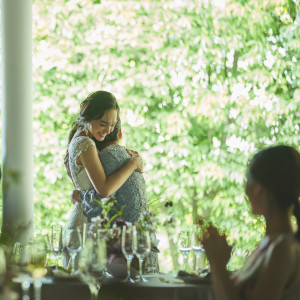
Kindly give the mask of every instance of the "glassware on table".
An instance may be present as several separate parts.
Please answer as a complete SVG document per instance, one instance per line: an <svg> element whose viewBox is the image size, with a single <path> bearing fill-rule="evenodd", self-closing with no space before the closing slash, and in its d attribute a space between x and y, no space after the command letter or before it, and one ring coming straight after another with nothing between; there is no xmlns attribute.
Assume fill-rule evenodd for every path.
<svg viewBox="0 0 300 300"><path fill-rule="evenodd" d="M28 245L29 244L18 242L17 241L14 245L12 255L12 261L11 261L13 269L14 269L17 276L21 281L22 296L22 300L30 300L30 290L31 278L28 270L27 269L27 265L29 264Z"/></svg>
<svg viewBox="0 0 300 300"><path fill-rule="evenodd" d="M130 272L131 267L131 263L134 257L135 253L133 246L133 226L129 226L127 227L124 225L122 229L121 242L121 246L122 252L124 255L126 259L127 263L127 279L126 277L127 282L135 283L134 282L134 281L131 277L131 270Z"/></svg>
<svg viewBox="0 0 300 300"><path fill-rule="evenodd" d="M85 247L80 251L79 256L78 262L79 274L81 278L89 287L91 295L91 300L97 300L99 290L101 286L101 282L105 276L105 268L107 260L106 245L105 241L98 238L95 239L89 238L86 239Z"/></svg>
<svg viewBox="0 0 300 300"><path fill-rule="evenodd" d="M82 247L86 246L85 245L85 243L87 236L87 223L83 223L82 225L78 226L78 228L81 234L82 240Z"/></svg>
<svg viewBox="0 0 300 300"><path fill-rule="evenodd" d="M68 252L71 257L72 265L72 270L71 274L76 274L76 262L75 258L82 248L82 235L79 229L77 228L75 229L68 229L66 230L65 239L65 246Z"/></svg>
<svg viewBox="0 0 300 300"><path fill-rule="evenodd" d="M187 229L183 229L179 234L178 241L178 248L179 252L181 252L184 258L184 265L185 271L187 271L188 261L188 256L191 250L192 250L191 237L191 231Z"/></svg>
<svg viewBox="0 0 300 300"><path fill-rule="evenodd" d="M139 263L139 281L142 282L147 282L147 280L142 276L143 274L142 268L145 258L150 254L151 248L151 243L149 231L143 230L137 230L134 226L133 235L133 248L136 256L137 256Z"/></svg>
<svg viewBox="0 0 300 300"><path fill-rule="evenodd" d="M195 264L194 272L198 275L199 275L201 271L200 262L200 258L205 252L203 247L201 243L202 231L201 227L198 225L193 225L192 234L192 248L195 254L196 259Z"/></svg>
<svg viewBox="0 0 300 300"><path fill-rule="evenodd" d="M56 268L58 267L59 255L62 253L63 249L62 226L57 224L55 224L51 226L50 243L50 247L56 258Z"/></svg>
<svg viewBox="0 0 300 300"><path fill-rule="evenodd" d="M6 265L6 258L4 249L0 246L0 287L3 287L6 279L6 274L7 270Z"/></svg>
<svg viewBox="0 0 300 300"><path fill-rule="evenodd" d="M47 246L45 240L41 238L34 238L27 244L26 249L28 257L28 262L27 269L31 276L33 280L33 281L35 300L41 300L41 294L42 280L45 275L46 275L47 271L45 267L47 252Z"/></svg>

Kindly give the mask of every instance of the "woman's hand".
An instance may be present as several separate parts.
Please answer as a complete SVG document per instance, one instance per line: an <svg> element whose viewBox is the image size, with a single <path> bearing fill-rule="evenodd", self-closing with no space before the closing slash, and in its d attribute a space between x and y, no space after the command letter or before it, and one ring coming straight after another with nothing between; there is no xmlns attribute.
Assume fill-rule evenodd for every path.
<svg viewBox="0 0 300 300"><path fill-rule="evenodd" d="M131 156L133 156L131 157L139 155L138 152L127 148L126 148L127 153Z"/></svg>
<svg viewBox="0 0 300 300"><path fill-rule="evenodd" d="M206 255L210 263L212 269L215 268L217 269L222 268L226 268L226 266L231 256L231 254L232 246L228 245L225 235L218 232L217 228L211 225L207 228L203 234L202 243L206 253Z"/></svg>
<svg viewBox="0 0 300 300"><path fill-rule="evenodd" d="M140 155L138 154L134 156L131 159L132 161L133 159L136 167L135 171L137 171L141 173L143 172L143 161Z"/></svg>
<svg viewBox="0 0 300 300"><path fill-rule="evenodd" d="M141 157L138 152L133 150L129 149L126 148L127 153L131 156L135 163L136 167L135 171L137 171L141 173L143 172L143 161Z"/></svg>

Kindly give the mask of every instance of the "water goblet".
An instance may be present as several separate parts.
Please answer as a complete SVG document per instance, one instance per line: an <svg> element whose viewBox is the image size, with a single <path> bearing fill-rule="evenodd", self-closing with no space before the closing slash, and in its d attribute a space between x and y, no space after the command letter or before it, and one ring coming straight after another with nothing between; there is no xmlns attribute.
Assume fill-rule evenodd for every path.
<svg viewBox="0 0 300 300"><path fill-rule="evenodd" d="M179 249L178 247L179 252L181 252L184 258L184 261L185 271L187 271L188 260L188 256L191 250L192 250L191 243L191 234L190 230L183 230L179 233L178 244Z"/></svg>
<svg viewBox="0 0 300 300"><path fill-rule="evenodd" d="M5 285L4 284L6 279L6 271L7 273L6 264L6 260L5 253L4 249L0 246L0 287Z"/></svg>
<svg viewBox="0 0 300 300"><path fill-rule="evenodd" d="M104 277L105 271L105 267L107 259L106 250L106 243L102 240L98 239L94 240L87 237L85 247L81 250L79 254L78 265L80 277L89 287L91 295L91 300L97 300L99 290L101 286L101 282Z"/></svg>
<svg viewBox="0 0 300 300"><path fill-rule="evenodd" d="M194 272L198 275L200 274L200 258L204 253L205 252L203 247L201 243L202 231L201 227L198 225L193 225L192 234L192 248L195 254L196 259L195 264Z"/></svg>
<svg viewBox="0 0 300 300"><path fill-rule="evenodd" d="M57 224L51 226L50 245L51 249L54 254L56 258L56 267L57 269L58 265L59 256L63 250L62 233L62 226Z"/></svg>
<svg viewBox="0 0 300 300"><path fill-rule="evenodd" d="M122 252L124 255L126 259L127 265L127 276L126 281L132 283L134 283L134 281L131 277L131 271L130 273L131 263L134 257L135 251L134 253L133 242L133 226L129 226L127 227L124 225L122 229L121 242L121 246Z"/></svg>
<svg viewBox="0 0 300 300"><path fill-rule="evenodd" d="M30 290L31 278L28 270L27 269L27 265L29 264L28 245L29 244L19 242L15 242L13 247L12 256L12 266L16 273L18 278L21 280L22 298L22 300L30 300Z"/></svg>
<svg viewBox="0 0 300 300"><path fill-rule="evenodd" d="M65 246L67 250L71 257L72 265L72 270L71 274L76 274L76 262L75 258L82 248L82 239L80 230L77 228L73 229L67 229L65 237Z"/></svg>
<svg viewBox="0 0 300 300"><path fill-rule="evenodd" d="M147 282L147 280L142 276L143 274L142 269L143 263L146 257L150 254L151 248L151 244L149 231L143 230L136 230L136 227L133 232L133 246L134 250L139 262L139 281L142 282Z"/></svg>
<svg viewBox="0 0 300 300"><path fill-rule="evenodd" d="M41 300L41 296L42 278L46 275L47 271L45 267L47 251L47 246L45 241L41 238L35 238L30 241L26 247L28 256L28 262L27 269L31 275L31 276L33 280L35 300Z"/></svg>

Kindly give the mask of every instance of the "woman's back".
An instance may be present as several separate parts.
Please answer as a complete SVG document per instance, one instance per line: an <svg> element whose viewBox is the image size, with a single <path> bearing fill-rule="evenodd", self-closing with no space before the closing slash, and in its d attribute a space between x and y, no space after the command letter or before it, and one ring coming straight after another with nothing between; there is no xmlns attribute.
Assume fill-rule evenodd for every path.
<svg viewBox="0 0 300 300"><path fill-rule="evenodd" d="M117 200L115 206L116 212L120 210L123 205L124 207L122 218L127 221L133 223L137 221L142 212L148 210L148 205L146 193L145 182L144 178L142 173L138 172L133 172L130 176L119 189L118 189L114 195ZM127 152L124 147L116 144L112 144L102 150L99 154L100 159L104 169L106 176L108 176L116 172L123 167L126 163L131 157Z"/></svg>
<svg viewBox="0 0 300 300"><path fill-rule="evenodd" d="M74 184L75 184L76 189L81 190L88 190L93 188L93 186L86 172L85 168L81 165L77 165L76 161L77 159L83 151L87 150L88 147L92 146L96 147L94 141L88 137L84 136L78 136L73 138L69 145L68 152L69 150L69 164L70 170Z"/></svg>
<svg viewBox="0 0 300 300"><path fill-rule="evenodd" d="M69 166L73 181L77 190L88 190L94 188L88 176L84 167L80 165L77 165L76 161L80 154L88 148L88 147L93 146L95 147L95 144L93 140L87 137L83 136L73 137L73 138L69 145ZM72 213L67 225L67 228L74 228L83 224L87 222L87 218L84 216L80 203L75 203Z"/></svg>
<svg viewBox="0 0 300 300"><path fill-rule="evenodd" d="M291 232L286 234L280 234L272 237L266 236L260 243L257 248L248 259L242 269L235 274L233 278L235 285L238 289L240 297L243 299L251 299L253 296L254 289L264 269L268 268L272 258L271 258L274 251L282 251L282 253L289 253L288 257L282 257L282 259L292 266L286 283L285 283L283 295L281 299L291 300L300 299L300 243ZM273 270L279 272L281 270Z"/></svg>

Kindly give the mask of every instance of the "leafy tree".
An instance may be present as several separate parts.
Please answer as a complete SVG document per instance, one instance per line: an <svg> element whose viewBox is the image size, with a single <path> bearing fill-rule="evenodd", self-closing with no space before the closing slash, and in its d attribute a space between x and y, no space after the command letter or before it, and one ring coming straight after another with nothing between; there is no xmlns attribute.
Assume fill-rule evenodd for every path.
<svg viewBox="0 0 300 300"><path fill-rule="evenodd" d="M113 92L120 101L124 137L122 143L141 152L145 160L145 174L150 207L162 220L168 212L164 205L168 201L174 202L172 212L176 217L178 227L182 223L195 223L198 217L208 218L226 231L236 250L230 268L236 268L256 245L264 230L263 219L253 217L249 212L249 206L243 194L244 177L247 161L257 151L271 144L287 143L298 147L300 138L299 62L299 1L285 0L243 0L227 1L224 7L215 6L213 1L146 1L109 1L73 0L65 1L35 0L33 4L34 20L34 83L35 185L36 230L46 231L52 222L66 223L72 207L68 199L73 187L64 169L63 160L67 144L68 132L82 101L87 94L97 89L105 89Z"/></svg>

